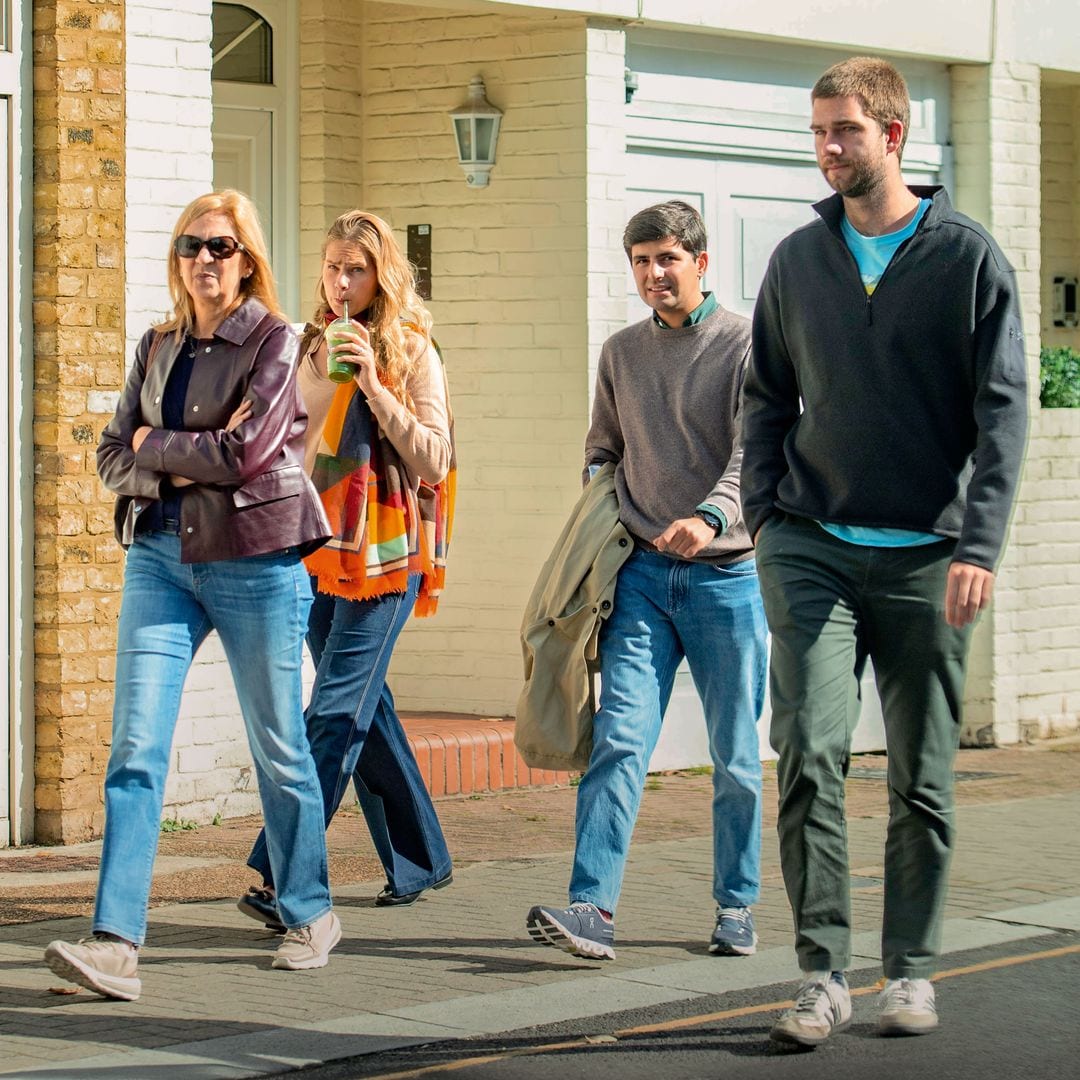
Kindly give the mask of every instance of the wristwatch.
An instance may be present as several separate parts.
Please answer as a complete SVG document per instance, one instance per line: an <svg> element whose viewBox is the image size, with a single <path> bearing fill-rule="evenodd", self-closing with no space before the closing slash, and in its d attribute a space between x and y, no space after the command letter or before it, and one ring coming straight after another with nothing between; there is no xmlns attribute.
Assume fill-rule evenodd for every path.
<svg viewBox="0 0 1080 1080"><path fill-rule="evenodd" d="M710 510L699 508L695 510L695 516L702 520L709 525L719 534L724 529L725 524L718 514Z"/></svg>

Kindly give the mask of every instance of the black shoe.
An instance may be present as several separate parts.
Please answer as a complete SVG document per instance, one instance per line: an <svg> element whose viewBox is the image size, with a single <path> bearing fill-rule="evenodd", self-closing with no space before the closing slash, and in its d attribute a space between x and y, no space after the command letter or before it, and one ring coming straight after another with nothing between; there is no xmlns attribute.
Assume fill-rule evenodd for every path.
<svg viewBox="0 0 1080 1080"><path fill-rule="evenodd" d="M237 901L237 906L240 911L257 921L263 922L266 928L283 935L287 930L281 920L277 909L275 895L272 890L263 887L251 886L246 894Z"/></svg>
<svg viewBox="0 0 1080 1080"><path fill-rule="evenodd" d="M409 906L415 903L427 889L435 890L442 889L452 884L453 877L452 870L444 877L430 886L411 893L397 895L392 892L388 883L375 899L375 906Z"/></svg>

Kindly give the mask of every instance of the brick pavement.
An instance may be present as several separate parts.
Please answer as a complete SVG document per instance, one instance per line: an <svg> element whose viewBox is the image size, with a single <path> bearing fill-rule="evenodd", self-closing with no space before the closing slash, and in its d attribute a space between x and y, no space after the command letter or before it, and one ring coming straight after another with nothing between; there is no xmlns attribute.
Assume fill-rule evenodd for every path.
<svg viewBox="0 0 1080 1080"><path fill-rule="evenodd" d="M568 1007L604 1012L617 1008L794 976L789 913L780 881L770 798L763 856L763 899L756 909L763 950L748 961L708 958L705 946L711 923L705 777L663 777L649 793L629 865L618 921L617 961L601 966L532 945L522 931L524 913L534 901L559 901L565 890L573 793L565 790L506 796L439 804L459 860L454 887L403 911L373 908L374 881L336 889L345 936L328 969L290 974L268 968L275 941L225 900L163 905L151 912L150 943L140 965L145 991L137 1003L109 1003L85 992L64 997L48 992L58 981L40 963L41 948L52 938L86 932L83 919L49 919L0 929L0 1074L75 1077L129 1065L128 1076L197 1079L254 1075L412 1039L522 1026L564 1016ZM960 771L999 774L958 784L960 840L946 916L974 926L971 917L1080 897L1080 779L1076 744L1056 750L981 751L961 756ZM854 927L863 937L862 956L873 955L881 904L882 784L871 779L850 782L849 811ZM873 759L859 758L856 769L876 768Z"/></svg>

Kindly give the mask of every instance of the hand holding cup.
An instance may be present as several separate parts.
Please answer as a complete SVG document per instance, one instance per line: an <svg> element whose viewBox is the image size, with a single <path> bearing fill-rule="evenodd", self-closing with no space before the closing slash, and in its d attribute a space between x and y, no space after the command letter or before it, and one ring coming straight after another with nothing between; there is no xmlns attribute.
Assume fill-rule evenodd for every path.
<svg viewBox="0 0 1080 1080"><path fill-rule="evenodd" d="M353 370L350 374L366 397L372 397L379 393L381 386L378 376L376 362L368 330L362 324L351 322L348 329L336 328L341 319L327 331L328 349L328 371L333 372L335 366L351 365ZM342 378L333 381L348 381Z"/></svg>

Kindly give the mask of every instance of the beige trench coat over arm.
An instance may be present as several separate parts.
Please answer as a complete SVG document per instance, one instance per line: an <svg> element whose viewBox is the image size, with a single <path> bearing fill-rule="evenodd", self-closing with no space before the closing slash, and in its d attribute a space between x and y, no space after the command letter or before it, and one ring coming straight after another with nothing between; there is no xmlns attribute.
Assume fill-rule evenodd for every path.
<svg viewBox="0 0 1080 1080"><path fill-rule="evenodd" d="M538 577L524 613L521 629L525 684L517 702L515 744L530 768L578 771L587 768L592 747L592 720L595 710L594 679L597 663L597 640L602 621L611 614L617 574L633 550L633 539L620 521L614 481L615 464L604 464L585 488Z"/></svg>

